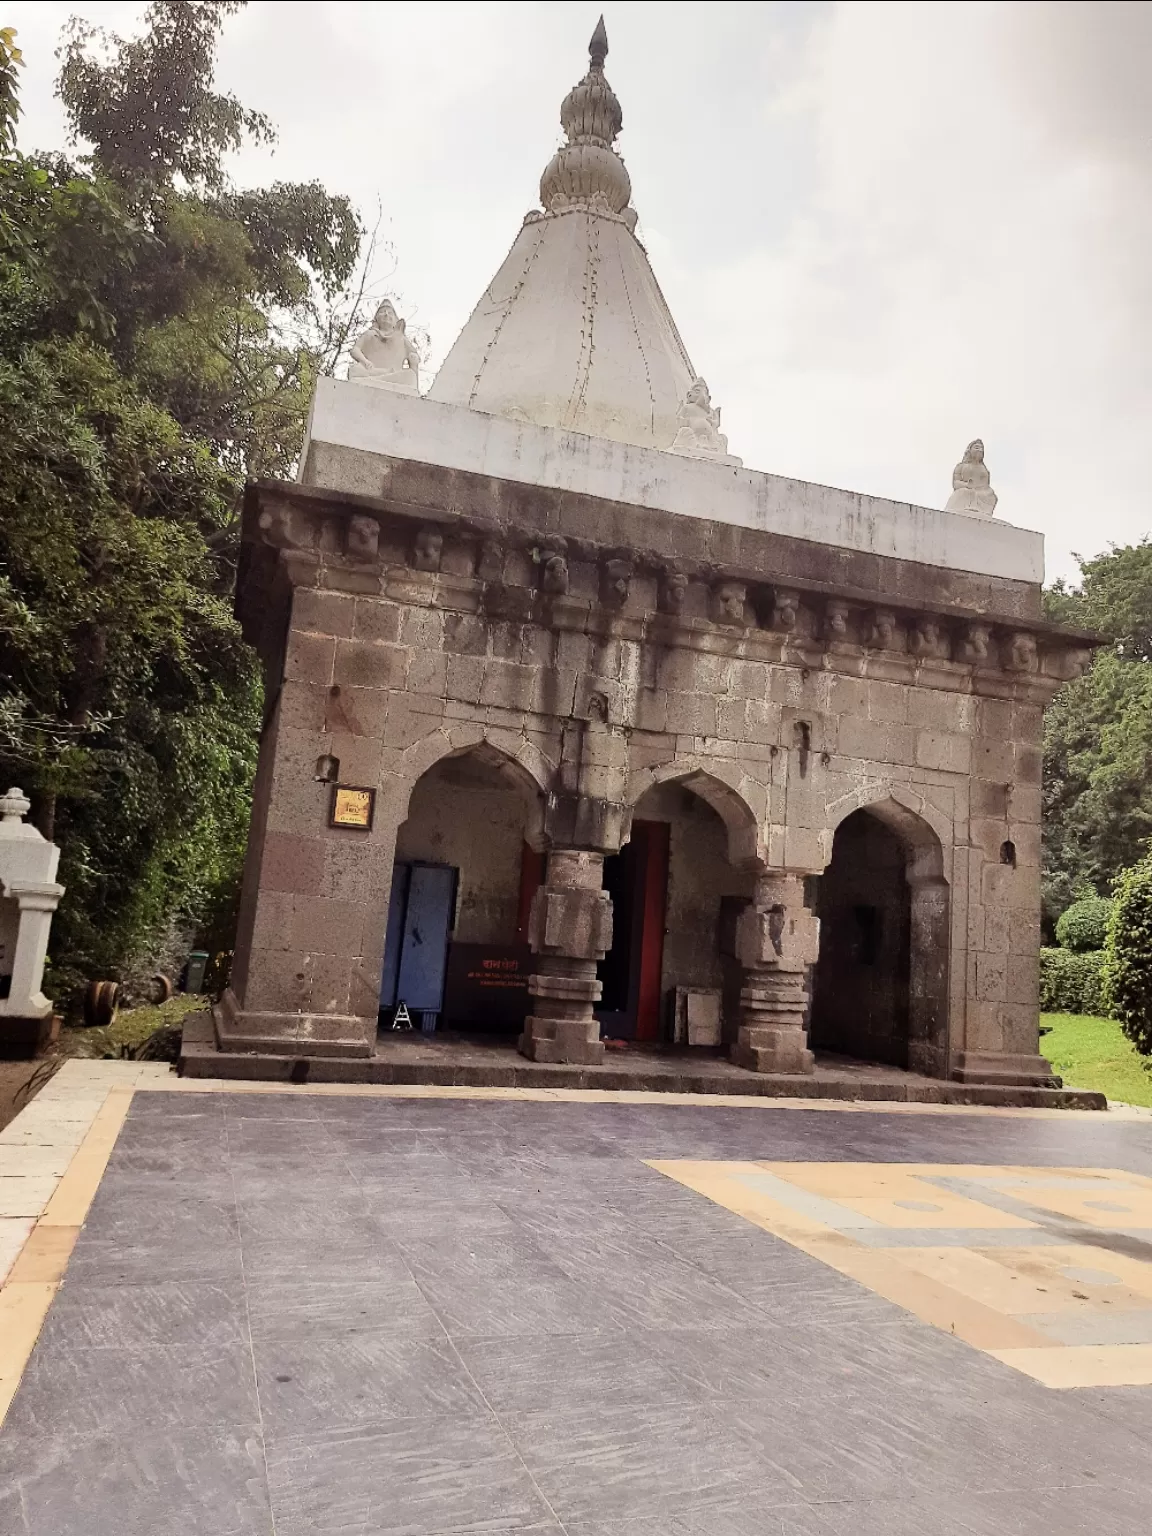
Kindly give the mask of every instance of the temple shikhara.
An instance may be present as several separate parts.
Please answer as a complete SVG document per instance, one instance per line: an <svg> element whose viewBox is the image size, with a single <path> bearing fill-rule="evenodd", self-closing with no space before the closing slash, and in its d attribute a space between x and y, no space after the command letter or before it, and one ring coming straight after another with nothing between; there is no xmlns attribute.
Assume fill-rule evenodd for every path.
<svg viewBox="0 0 1152 1536"><path fill-rule="evenodd" d="M341 378L318 383L297 480L249 486L237 611L266 668L266 711L232 983L215 1010L214 1037L185 1046L188 1072L388 1081L402 1026L505 1037L504 1060L595 1067L608 1039L694 1051L755 1088L758 1074L802 1084L830 1058L883 1064L942 1083L1024 1091L1053 1083L1037 1037L1042 708L1083 667L1092 641L1042 620L1043 538L1000 517L981 441L968 445L936 510L796 481L744 466L724 433L708 357L687 351L637 234L629 174L616 148L622 109L605 75L607 40L600 24L586 73L560 107L566 141L543 170L539 196L496 274L476 273L481 298L430 385L397 309L383 303Z"/></svg>

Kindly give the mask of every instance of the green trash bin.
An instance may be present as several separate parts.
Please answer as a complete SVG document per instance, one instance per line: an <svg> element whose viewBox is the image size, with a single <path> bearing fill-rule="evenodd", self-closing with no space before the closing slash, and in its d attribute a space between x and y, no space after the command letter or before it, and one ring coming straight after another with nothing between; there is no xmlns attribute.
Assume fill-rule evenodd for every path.
<svg viewBox="0 0 1152 1536"><path fill-rule="evenodd" d="M207 952L197 950L190 953L186 966L184 990L189 994L198 995L203 993L206 972L210 956Z"/></svg>

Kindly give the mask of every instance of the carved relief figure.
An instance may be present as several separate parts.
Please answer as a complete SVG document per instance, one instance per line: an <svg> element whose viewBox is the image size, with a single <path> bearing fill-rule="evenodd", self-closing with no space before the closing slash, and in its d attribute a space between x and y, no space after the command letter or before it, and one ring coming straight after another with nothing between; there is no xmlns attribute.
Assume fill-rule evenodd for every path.
<svg viewBox="0 0 1152 1536"><path fill-rule="evenodd" d="M677 413L678 429L670 451L688 456L708 458L737 464L741 462L728 455L728 439L720 430L720 409L712 407L708 385L701 377L693 381Z"/></svg>
<svg viewBox="0 0 1152 1536"><path fill-rule="evenodd" d="M678 615L682 612L687 592L688 578L684 573L671 571L666 573L660 587L660 610L668 614Z"/></svg>
<svg viewBox="0 0 1152 1536"><path fill-rule="evenodd" d="M632 562L625 558L615 558L608 561L603 570L601 587L603 601L607 606L618 609L623 607L628 598L633 571Z"/></svg>
<svg viewBox="0 0 1152 1536"><path fill-rule="evenodd" d="M439 571L442 553L443 535L435 526L427 526L420 529L417 535L413 559L414 568L419 571L432 572Z"/></svg>
<svg viewBox="0 0 1152 1536"><path fill-rule="evenodd" d="M747 594L746 584L740 582L730 581L721 583L715 591L713 601L713 616L718 624L746 626L745 609Z"/></svg>
<svg viewBox="0 0 1152 1536"><path fill-rule="evenodd" d="M984 443L978 439L969 444L960 463L955 467L952 479L953 491L945 507L946 511L986 517L993 515L998 499L990 484L990 475L984 461Z"/></svg>
<svg viewBox="0 0 1152 1536"><path fill-rule="evenodd" d="M385 299L377 309L370 329L358 337L352 348L347 377L350 381L406 393L418 393L420 357L415 345L407 335L405 321L398 316L392 302Z"/></svg>
<svg viewBox="0 0 1152 1536"><path fill-rule="evenodd" d="M896 622L894 614L885 610L876 610L873 615L866 642L870 648L884 650L893 649L896 636Z"/></svg>
<svg viewBox="0 0 1152 1536"><path fill-rule="evenodd" d="M777 590L774 595L772 618L772 627L789 633L795 630L798 621L799 607L799 594L791 591Z"/></svg>
<svg viewBox="0 0 1152 1536"><path fill-rule="evenodd" d="M946 649L939 623L933 619L921 618L916 621L908 637L908 650L914 656L921 658L931 658L940 656Z"/></svg>
<svg viewBox="0 0 1152 1536"><path fill-rule="evenodd" d="M824 623L824 636L829 642L846 642L849 635L849 609L847 604L832 600L826 605Z"/></svg>
<svg viewBox="0 0 1152 1536"><path fill-rule="evenodd" d="M990 626L979 623L972 623L968 626L959 650L958 659L964 662L977 665L983 665L988 661L991 636Z"/></svg>
<svg viewBox="0 0 1152 1536"><path fill-rule="evenodd" d="M543 591L551 595L566 595L569 590L569 574L566 557L566 543L560 539L541 546L539 554L541 566L541 583Z"/></svg>
<svg viewBox="0 0 1152 1536"><path fill-rule="evenodd" d="M1005 668L1010 671L1023 673L1034 672L1038 664L1038 649L1035 637L1028 632L1017 632L1010 637L1004 662Z"/></svg>
<svg viewBox="0 0 1152 1536"><path fill-rule="evenodd" d="M380 531L378 522L373 518L362 515L355 515L349 520L346 537L346 553L350 558L366 561L374 561L377 557Z"/></svg>

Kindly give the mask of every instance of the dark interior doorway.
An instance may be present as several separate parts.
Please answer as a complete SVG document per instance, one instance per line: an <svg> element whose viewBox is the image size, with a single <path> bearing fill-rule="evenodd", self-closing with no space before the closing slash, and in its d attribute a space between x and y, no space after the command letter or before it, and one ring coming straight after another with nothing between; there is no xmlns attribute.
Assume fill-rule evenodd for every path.
<svg viewBox="0 0 1152 1536"><path fill-rule="evenodd" d="M619 853L604 859L603 884L613 903L613 944L597 968L603 995L596 1011L604 1037L656 1041L661 1035L661 984L667 892L670 829L667 823L633 819L630 840Z"/></svg>
<svg viewBox="0 0 1152 1536"><path fill-rule="evenodd" d="M821 924L819 957L814 976L810 1040L813 1049L907 1068L909 1064L911 947L911 893L906 874L906 851L899 837L876 816L863 809L847 817L836 831L831 860L819 883L816 908Z"/></svg>

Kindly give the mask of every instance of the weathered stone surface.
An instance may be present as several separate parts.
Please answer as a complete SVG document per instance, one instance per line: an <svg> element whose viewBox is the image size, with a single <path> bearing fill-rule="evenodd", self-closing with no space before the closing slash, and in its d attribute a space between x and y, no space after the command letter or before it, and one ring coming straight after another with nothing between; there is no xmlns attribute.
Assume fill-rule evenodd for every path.
<svg viewBox="0 0 1152 1536"><path fill-rule="evenodd" d="M1039 777L1042 709L1086 642L1042 625L1034 587L845 551L836 559L803 541L639 507L630 513L592 499L390 460L388 502L371 490L378 552L350 557L345 525L360 512L334 494L282 486L253 489L245 519L246 569L239 611L281 688L263 749L232 1002L222 1010L221 1044L290 1039L294 1049L370 1052L393 843L420 777L445 754L483 750L532 782L537 845L552 851L527 929L538 958L522 1049L540 1062L599 1061L597 962L611 944L611 905L600 883L602 860L628 843L636 801L657 781L685 784L724 824L733 883L746 903L733 937L740 969L726 984L726 1035L738 1060L763 1072L806 1074L807 979L820 943L801 880L827 867L840 822L862 807L889 821L904 844L914 952L908 1036L909 1063L934 1074L977 1073L999 1051L1037 1063L1034 991L1038 941ZM328 789L312 780L323 755L338 757L342 781L377 788L376 823L367 835L328 827Z"/></svg>

